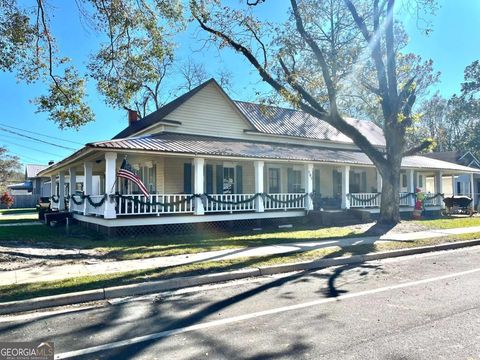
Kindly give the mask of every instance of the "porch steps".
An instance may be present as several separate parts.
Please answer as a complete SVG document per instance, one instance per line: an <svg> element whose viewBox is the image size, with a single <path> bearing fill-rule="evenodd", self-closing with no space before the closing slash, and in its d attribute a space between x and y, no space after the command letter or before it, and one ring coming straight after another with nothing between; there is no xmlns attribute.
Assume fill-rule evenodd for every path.
<svg viewBox="0 0 480 360"><path fill-rule="evenodd" d="M73 219L73 215L71 212L65 211L52 211L54 212L49 212L44 214L44 218L46 226L47 225L51 225L52 222L59 223L65 223L67 219Z"/></svg>

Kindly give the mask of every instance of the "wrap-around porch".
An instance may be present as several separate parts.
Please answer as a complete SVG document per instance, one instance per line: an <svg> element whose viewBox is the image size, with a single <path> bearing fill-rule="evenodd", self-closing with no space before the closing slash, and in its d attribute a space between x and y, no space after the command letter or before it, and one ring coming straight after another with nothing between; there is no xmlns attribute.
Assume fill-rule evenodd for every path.
<svg viewBox="0 0 480 360"><path fill-rule="evenodd" d="M178 155L160 155L113 152L100 152L81 163L72 164L68 171L61 171L52 178L52 207L60 210L67 209L85 219L93 217L108 219L184 216L212 216L231 213L233 219L241 214L250 213L250 218L272 217L274 213L284 216L296 216L310 210L332 210L360 208L373 212L379 211L382 181L376 169L372 166L276 160L242 160ZM411 211L415 201L415 189L419 187L425 195L425 206L436 210L443 206L443 193L447 196L454 193L455 174L441 171L420 171L413 169L404 169L401 176L400 206L402 210ZM137 186L123 179L116 179L116 173L125 155L151 193L148 198L141 194ZM100 186L92 187L92 178L96 174L100 179ZM83 175L82 183L75 181L78 175ZM163 218L162 223L169 222Z"/></svg>

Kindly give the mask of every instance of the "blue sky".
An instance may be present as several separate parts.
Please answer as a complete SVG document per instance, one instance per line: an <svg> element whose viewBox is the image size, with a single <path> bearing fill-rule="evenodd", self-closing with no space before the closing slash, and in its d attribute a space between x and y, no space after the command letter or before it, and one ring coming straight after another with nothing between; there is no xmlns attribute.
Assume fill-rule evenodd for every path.
<svg viewBox="0 0 480 360"><path fill-rule="evenodd" d="M415 18L403 15L410 38L408 50L417 53L425 59L433 58L435 69L441 72L441 81L435 88L447 97L458 91L463 78L464 67L480 57L480 38L478 34L478 19L480 19L480 0L443 0L433 20L433 33L428 36L423 35L417 28ZM31 100L45 91L42 84L29 85L18 83L12 74L0 73L0 86L2 95L0 99L0 125L8 125L80 143L109 139L125 127L127 121L125 111L113 109L105 105L92 82L88 87L89 102L96 115L96 121L83 127L79 131L71 130L61 130L42 113L37 114ZM52 22L53 30L57 38L62 54L73 59L76 65L83 68L88 60L88 54L95 49L98 35L90 32L81 24L72 5L74 1L61 1L56 6L56 15ZM220 55L213 47L205 54L195 53L194 58L207 64L207 69L213 72L219 68L229 69L233 74L231 96L238 100L255 100L255 91L259 86L258 77L246 63L241 56L228 51ZM18 155L24 163L45 163L51 160L58 161L72 152L26 140L0 131L0 145L6 146L12 154ZM181 39L179 52L185 58L200 46L189 35L185 35ZM78 148L77 143L57 142L62 145ZM50 141L47 137L38 137ZM279 6L276 11L281 11Z"/></svg>

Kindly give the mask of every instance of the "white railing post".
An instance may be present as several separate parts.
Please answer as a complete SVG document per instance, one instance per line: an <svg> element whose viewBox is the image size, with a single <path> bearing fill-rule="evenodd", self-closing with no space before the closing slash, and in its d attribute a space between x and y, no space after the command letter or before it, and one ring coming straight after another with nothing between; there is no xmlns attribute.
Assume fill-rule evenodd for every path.
<svg viewBox="0 0 480 360"><path fill-rule="evenodd" d="M84 195L92 195L92 170L93 164L90 162L85 162L84 165L84 174L83 187L83 191ZM87 200L85 198L84 204L84 208L83 212L86 216L89 212L89 205Z"/></svg>
<svg viewBox="0 0 480 360"><path fill-rule="evenodd" d="M306 195L304 203L305 207L305 210L309 211L314 209L313 208L313 201L311 197L311 195L313 191L313 164L306 164L304 170L305 176L305 191L307 195Z"/></svg>
<svg viewBox="0 0 480 360"><path fill-rule="evenodd" d="M255 184L255 193L258 194L263 194L264 192L264 162L262 161L254 161ZM265 206L263 196L257 196L255 200L255 211L258 212L264 212L265 208Z"/></svg>
<svg viewBox="0 0 480 360"><path fill-rule="evenodd" d="M376 174L377 190L378 193L381 193L382 191L383 184L381 175L379 171L377 169Z"/></svg>
<svg viewBox="0 0 480 360"><path fill-rule="evenodd" d="M194 194L204 194L204 170L205 160L202 158L195 158L193 163L194 167ZM204 215L205 211L201 197L195 197L195 208L194 215Z"/></svg>
<svg viewBox="0 0 480 360"><path fill-rule="evenodd" d="M114 188L116 176L116 164L117 154L112 152L106 152L105 155L105 191L107 198L105 202L104 211L104 219L112 219L116 218L115 199L110 197L109 195L115 192Z"/></svg>
<svg viewBox="0 0 480 360"><path fill-rule="evenodd" d="M350 201L348 197L349 192L350 194L349 186L349 182L350 166L347 165L342 168L342 206L341 204L342 209L349 209L350 207Z"/></svg>
<svg viewBox="0 0 480 360"><path fill-rule="evenodd" d="M451 177L452 189L452 197L455 196L456 185L455 176L456 175L452 175Z"/></svg>
<svg viewBox="0 0 480 360"><path fill-rule="evenodd" d="M75 168L69 168L69 196L70 194L69 201L69 211L72 211L74 207L74 203L72 197L75 193L76 185L76 172Z"/></svg>
<svg viewBox="0 0 480 360"><path fill-rule="evenodd" d="M410 169L407 171L408 175L408 192L412 194L414 194L416 193L415 189L414 180L414 170L412 169ZM415 201L416 197L413 195L411 195L410 198L410 205L414 207L415 207Z"/></svg>
<svg viewBox="0 0 480 360"><path fill-rule="evenodd" d="M53 175L50 177L51 181L51 197L52 197L57 195L56 190L56 176Z"/></svg>
<svg viewBox="0 0 480 360"><path fill-rule="evenodd" d="M438 171L436 174L435 179L435 190L437 194L443 194L443 173L442 171ZM435 201L439 203L436 205L440 205L443 209L445 207L444 202L443 202L441 197L437 197L438 200Z"/></svg>
<svg viewBox="0 0 480 360"><path fill-rule="evenodd" d="M60 210L65 210L65 175L63 171L59 172L59 188L58 201L59 199L58 208Z"/></svg>
<svg viewBox="0 0 480 360"><path fill-rule="evenodd" d="M476 200L474 195L474 175L472 172L470 175L470 192L472 200L472 208L475 209L475 200Z"/></svg>

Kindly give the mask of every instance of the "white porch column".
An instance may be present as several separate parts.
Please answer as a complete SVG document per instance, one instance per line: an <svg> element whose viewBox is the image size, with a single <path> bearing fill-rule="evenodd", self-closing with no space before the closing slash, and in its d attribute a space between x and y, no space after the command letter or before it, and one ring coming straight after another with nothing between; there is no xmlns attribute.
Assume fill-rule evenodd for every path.
<svg viewBox="0 0 480 360"><path fill-rule="evenodd" d="M474 175L472 172L470 175L470 192L472 200L472 208L475 209L476 202L474 188Z"/></svg>
<svg viewBox="0 0 480 360"><path fill-rule="evenodd" d="M92 195L92 173L93 163L91 162L85 162L84 165L84 172L83 187L83 191L84 195ZM88 202L86 199L84 202L84 215L88 215Z"/></svg>
<svg viewBox="0 0 480 360"><path fill-rule="evenodd" d="M306 164L304 168L305 187L305 191L307 195L305 198L305 210L309 211L314 209L313 208L313 201L311 197L311 196L313 192L313 171L314 165L312 164Z"/></svg>
<svg viewBox="0 0 480 360"><path fill-rule="evenodd" d="M408 171L407 169L408 177L408 192L412 194L416 194L415 183L414 169L409 169ZM410 198L411 206L415 206L416 197L415 196L411 196Z"/></svg>
<svg viewBox="0 0 480 360"><path fill-rule="evenodd" d="M349 165L342 167L342 201L341 205L342 209L349 209L350 207L350 201L348 197L346 196L350 193L349 186L349 179L350 167Z"/></svg>
<svg viewBox="0 0 480 360"><path fill-rule="evenodd" d="M58 207L59 210L65 210L65 175L63 171L59 172L59 192L58 196L59 200Z"/></svg>
<svg viewBox="0 0 480 360"><path fill-rule="evenodd" d="M452 196L455 196L456 183L455 180L455 175L452 175Z"/></svg>
<svg viewBox="0 0 480 360"><path fill-rule="evenodd" d="M114 186L116 177L116 163L117 153L107 152L105 155L105 192L107 196L104 207L104 219L112 219L116 218L115 199L111 199L109 195L115 192Z"/></svg>
<svg viewBox="0 0 480 360"><path fill-rule="evenodd" d="M55 196L56 194L56 176L53 175L50 177L51 181L51 197Z"/></svg>
<svg viewBox="0 0 480 360"><path fill-rule="evenodd" d="M435 187L436 193L443 194L443 173L442 171L438 171L435 177ZM441 207L443 208L445 205L441 198L437 198Z"/></svg>
<svg viewBox="0 0 480 360"><path fill-rule="evenodd" d="M376 174L377 190L378 193L381 193L382 191L382 187L383 183L382 182L382 178L380 173L377 169Z"/></svg>
<svg viewBox="0 0 480 360"><path fill-rule="evenodd" d="M258 194L263 194L264 192L264 161L254 161L255 186L255 193ZM263 196L258 196L255 200L255 211L258 212L264 212L264 201Z"/></svg>
<svg viewBox="0 0 480 360"><path fill-rule="evenodd" d="M194 194L204 194L204 168L205 162L204 158L195 158L193 163L194 167ZM194 215L204 215L205 211L203 203L201 198L197 197L195 199L195 204Z"/></svg>
<svg viewBox="0 0 480 360"><path fill-rule="evenodd" d="M75 194L76 184L76 172L75 168L69 168L69 196L70 194L69 201L69 210L71 211L73 207L73 201L71 197L71 196Z"/></svg>

